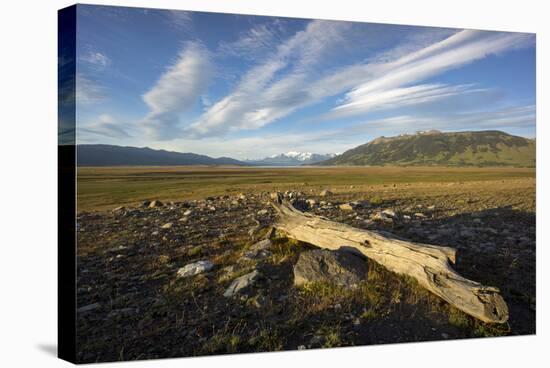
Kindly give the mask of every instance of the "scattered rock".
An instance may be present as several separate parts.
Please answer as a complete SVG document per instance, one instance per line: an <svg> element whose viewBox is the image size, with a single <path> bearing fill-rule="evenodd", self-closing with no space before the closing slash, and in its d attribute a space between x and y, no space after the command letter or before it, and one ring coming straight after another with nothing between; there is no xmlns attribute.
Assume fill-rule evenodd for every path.
<svg viewBox="0 0 550 368"><path fill-rule="evenodd" d="M134 308L123 308L119 309L115 309L108 313L107 318L113 318L111 319L127 316L136 313L136 309Z"/></svg>
<svg viewBox="0 0 550 368"><path fill-rule="evenodd" d="M273 242L269 239L265 239L253 244L250 248L250 250L265 250L271 247L272 243Z"/></svg>
<svg viewBox="0 0 550 368"><path fill-rule="evenodd" d="M148 200L146 200L142 202L141 207L145 208L149 206L151 202Z"/></svg>
<svg viewBox="0 0 550 368"><path fill-rule="evenodd" d="M291 202L293 206L294 207L299 210L301 211L305 211L308 210L309 206L308 202L306 200L300 199L296 199Z"/></svg>
<svg viewBox="0 0 550 368"><path fill-rule="evenodd" d="M120 206L115 208L111 211L114 212L121 212L125 210L126 209L125 206Z"/></svg>
<svg viewBox="0 0 550 368"><path fill-rule="evenodd" d="M212 269L215 266L209 261L203 260L188 264L177 271L177 277L187 277L196 275L202 273L206 272Z"/></svg>
<svg viewBox="0 0 550 368"><path fill-rule="evenodd" d="M294 285L299 286L312 282L330 282L341 286L350 287L354 287L367 278L367 262L355 254L341 250L337 251L333 251L322 249L317 249L301 253L297 262L294 267Z"/></svg>
<svg viewBox="0 0 550 368"><path fill-rule="evenodd" d="M390 209L386 209L381 212L381 213L387 217L394 218L396 217L396 215L395 211L394 211Z"/></svg>
<svg viewBox="0 0 550 368"><path fill-rule="evenodd" d="M226 290L223 295L226 297L231 297L238 293L243 289L253 284L260 273L256 270L235 279Z"/></svg>
<svg viewBox="0 0 550 368"><path fill-rule="evenodd" d="M162 207L164 205L161 201L157 200L155 200L151 202L150 203L148 206L149 208Z"/></svg>
<svg viewBox="0 0 550 368"><path fill-rule="evenodd" d="M371 220L376 221L388 223L390 224L393 223L393 218L392 218L388 216L383 212L379 212L372 214L370 217Z"/></svg>
<svg viewBox="0 0 550 368"><path fill-rule="evenodd" d="M161 226L162 229L169 229L174 225L172 224L174 223L171 222L167 223Z"/></svg>
<svg viewBox="0 0 550 368"><path fill-rule="evenodd" d="M189 209L187 210L182 214L185 216L190 216L192 213L193 212Z"/></svg>
<svg viewBox="0 0 550 368"><path fill-rule="evenodd" d="M257 215L262 216L266 215L268 214L268 210L266 209L261 209L263 210L259 210L257 213Z"/></svg>
<svg viewBox="0 0 550 368"><path fill-rule="evenodd" d="M426 215L422 213L418 212L413 214L415 215L414 216L417 218L426 218Z"/></svg>
<svg viewBox="0 0 550 368"><path fill-rule="evenodd" d="M357 201L351 202L352 206L355 208L369 208L371 205L369 201L365 200L360 200L362 201Z"/></svg>
<svg viewBox="0 0 550 368"><path fill-rule="evenodd" d="M345 204L340 204L339 207L341 210L348 211L352 211L353 209L352 205L349 203L343 203Z"/></svg>
<svg viewBox="0 0 550 368"><path fill-rule="evenodd" d="M100 303L94 303L78 308L77 311L78 313L82 313L92 311L97 309L101 307Z"/></svg>
<svg viewBox="0 0 550 368"><path fill-rule="evenodd" d="M306 202L310 207L312 207L316 206L317 202L315 199L307 199Z"/></svg>
<svg viewBox="0 0 550 368"><path fill-rule="evenodd" d="M322 197L334 195L333 194L331 191L324 189L326 190L322 190L319 195Z"/></svg>

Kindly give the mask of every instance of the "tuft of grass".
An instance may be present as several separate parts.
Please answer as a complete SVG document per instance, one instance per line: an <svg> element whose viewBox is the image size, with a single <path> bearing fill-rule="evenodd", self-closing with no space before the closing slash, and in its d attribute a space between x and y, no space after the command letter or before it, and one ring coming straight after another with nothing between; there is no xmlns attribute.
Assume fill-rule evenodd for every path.
<svg viewBox="0 0 550 368"><path fill-rule="evenodd" d="M449 323L454 326L462 329L466 329L470 327L470 317L469 317L463 312L453 307L450 307L449 316Z"/></svg>
<svg viewBox="0 0 550 368"><path fill-rule="evenodd" d="M329 348L342 346L343 343L341 335L341 329L339 325L323 325L320 329L316 331L316 335L320 336L323 342L322 347L325 348Z"/></svg>
<svg viewBox="0 0 550 368"><path fill-rule="evenodd" d="M257 335L249 339L248 343L257 351L279 351L283 349L284 343L284 339L280 335L277 330L269 328L263 328Z"/></svg>
<svg viewBox="0 0 550 368"><path fill-rule="evenodd" d="M370 198L369 202L373 205L379 205L383 203L383 199L379 196L375 196L371 198Z"/></svg>
<svg viewBox="0 0 550 368"><path fill-rule="evenodd" d="M270 262L275 265L281 264L282 263L297 256L301 251L308 248L308 245L305 244L294 239L286 238L276 238L272 240L272 246L271 250L273 254L270 258Z"/></svg>
<svg viewBox="0 0 550 368"><path fill-rule="evenodd" d="M374 320L377 316L377 314L375 310L371 308L364 310L360 316L360 318L368 322L369 321Z"/></svg>
<svg viewBox="0 0 550 368"><path fill-rule="evenodd" d="M475 321L474 334L477 337L491 337L506 336L510 331L510 327L508 323L504 324L491 324L478 321Z"/></svg>
<svg viewBox="0 0 550 368"><path fill-rule="evenodd" d="M237 352L241 339L239 336L222 331L212 336L202 347L200 351L203 354L226 353L233 353Z"/></svg>
<svg viewBox="0 0 550 368"><path fill-rule="evenodd" d="M190 257L194 257L202 255L203 249L203 247L201 246L194 246L187 251L187 255Z"/></svg>

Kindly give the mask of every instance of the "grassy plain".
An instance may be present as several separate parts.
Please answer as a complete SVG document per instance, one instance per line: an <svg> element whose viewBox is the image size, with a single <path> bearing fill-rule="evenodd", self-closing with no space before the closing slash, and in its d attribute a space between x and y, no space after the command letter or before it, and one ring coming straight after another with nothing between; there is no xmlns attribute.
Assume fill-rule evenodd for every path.
<svg viewBox="0 0 550 368"><path fill-rule="evenodd" d="M282 190L296 190L305 191L329 188L334 191L359 192L374 192L385 186L394 185L398 188L413 184L425 184L435 183L497 181L526 178L535 178L535 168L461 168L439 167L294 167L290 168L242 167L176 166L172 167L78 167L77 177L78 211L90 211L110 209L122 205L135 205L144 200L178 201L203 198L209 196L234 195L240 192L252 192Z"/></svg>

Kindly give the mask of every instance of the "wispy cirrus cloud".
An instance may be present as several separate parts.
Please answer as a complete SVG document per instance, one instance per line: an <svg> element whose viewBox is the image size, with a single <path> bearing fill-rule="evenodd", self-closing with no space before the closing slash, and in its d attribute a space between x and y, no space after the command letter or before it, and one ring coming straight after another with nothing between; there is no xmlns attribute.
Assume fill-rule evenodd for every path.
<svg viewBox="0 0 550 368"><path fill-rule="evenodd" d="M88 51L86 54L82 55L79 59L84 62L92 65L97 67L104 68L108 66L111 62L111 60L106 54L96 51Z"/></svg>
<svg viewBox="0 0 550 368"><path fill-rule="evenodd" d="M534 125L536 118L536 108L533 104L525 106L507 106L499 108L492 108L481 111L469 111L427 115L397 115L353 124L342 129L331 130L312 135L309 139L315 141L319 140L326 141L341 139L348 139L352 137L360 137L366 135L392 135L406 133L413 133L418 130L435 129L446 131L523 128Z"/></svg>
<svg viewBox="0 0 550 368"><path fill-rule="evenodd" d="M163 73L151 89L143 95L143 100L150 109L149 114L141 121L149 134L156 139L162 140L175 138L179 133L180 129L179 122L179 115L192 109L206 90L212 73L212 69L208 52L201 44L190 42L185 45L174 64Z"/></svg>
<svg viewBox="0 0 550 368"><path fill-rule="evenodd" d="M286 116L303 107L319 102L328 97L346 93L342 101L323 117L344 117L367 113L371 110L421 104L460 95L486 91L481 88L475 88L470 85L414 84L485 57L528 45L532 42L532 36L527 34L490 32L466 30L453 33L428 45L419 42L412 45L399 45L395 48L365 62L344 66L324 76L316 68L327 54L336 52L346 44L346 33L351 25L347 23L319 21L311 21L305 29L279 45L275 54L245 74L234 91L216 103L188 128L182 132L188 136L201 137L221 135L240 130L258 129Z"/></svg>
<svg viewBox="0 0 550 368"><path fill-rule="evenodd" d="M165 15L166 23L177 30L188 31L192 29L193 25L193 20L192 13L187 11L179 10L166 10L161 12Z"/></svg>
<svg viewBox="0 0 550 368"><path fill-rule="evenodd" d="M185 134L197 137L224 134L231 131L246 129L257 129L282 117L311 102L315 98L306 87L316 71L315 67L329 54L336 51L336 47L345 40L345 30L352 26L348 23L325 21L311 21L305 28L278 46L274 54L269 57L266 61L252 68L243 76L235 89L230 94L211 106L198 120L185 130Z"/></svg>
<svg viewBox="0 0 550 368"><path fill-rule="evenodd" d="M401 87L389 89L383 89L379 91L365 94L360 97L349 99L344 103L334 108L330 114L327 114L326 118L336 118L343 116L358 114L364 114L372 111L407 107L412 105L416 105L430 103L443 99L461 95L490 92L490 89L478 88L471 84L467 85L456 85L452 86L443 84L421 84L408 87Z"/></svg>
<svg viewBox="0 0 550 368"><path fill-rule="evenodd" d="M86 137L90 135L97 135L110 138L128 138L132 136L124 129L124 125L119 121L115 120L111 115L107 114L100 114L96 120L78 129L79 134L85 133L83 135L79 135L79 139L85 138L83 139L86 140Z"/></svg>
<svg viewBox="0 0 550 368"><path fill-rule="evenodd" d="M105 88L101 86L91 79L81 73L76 73L76 86L75 91L76 103L80 105L90 105L98 103L106 99L106 93Z"/></svg>
<svg viewBox="0 0 550 368"><path fill-rule="evenodd" d="M378 71L373 77L355 87L347 93L343 102L334 108L329 116L346 116L366 113L382 106L418 103L423 103L438 98L448 97L462 93L469 93L473 91L458 86L435 90L429 86L428 91L430 98L426 98L426 86L413 84L440 74L451 69L456 68L483 58L512 49L529 45L532 40L532 35L517 33L504 33L469 30L463 30L441 41L417 51L405 55L393 61L372 64ZM410 99L406 99L404 92L412 92L417 95ZM455 90L449 95L449 88Z"/></svg>
<svg viewBox="0 0 550 368"><path fill-rule="evenodd" d="M281 38L284 31L283 22L276 18L272 22L260 23L241 33L237 39L233 41L222 41L218 47L218 52L223 56L227 55L252 59L256 58L260 55L276 48Z"/></svg>

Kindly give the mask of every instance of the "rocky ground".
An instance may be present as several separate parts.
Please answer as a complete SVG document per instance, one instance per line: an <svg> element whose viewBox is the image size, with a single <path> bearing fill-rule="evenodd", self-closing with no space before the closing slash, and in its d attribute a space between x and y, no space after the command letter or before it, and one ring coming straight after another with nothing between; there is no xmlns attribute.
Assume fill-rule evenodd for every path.
<svg viewBox="0 0 550 368"><path fill-rule="evenodd" d="M503 325L488 325L475 320L422 289L412 280L395 275L373 262L346 259L346 255L315 253L314 247L275 236L263 242L264 228L275 220L275 212L269 205L269 193L242 193L237 196L211 197L199 200L164 203L154 200L133 208L121 207L102 212L80 212L77 219L78 241L78 360L88 362L185 356L224 353L269 351L535 333L535 187L532 178L502 181L461 183L384 185L376 188L312 189L305 192L287 191L286 195L297 208L360 228L388 232L413 241L452 246L459 250L455 269L464 276L487 285L499 287L510 308L510 321Z"/></svg>

